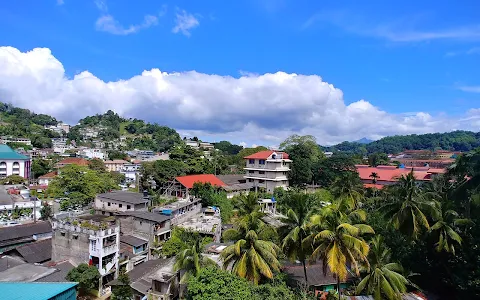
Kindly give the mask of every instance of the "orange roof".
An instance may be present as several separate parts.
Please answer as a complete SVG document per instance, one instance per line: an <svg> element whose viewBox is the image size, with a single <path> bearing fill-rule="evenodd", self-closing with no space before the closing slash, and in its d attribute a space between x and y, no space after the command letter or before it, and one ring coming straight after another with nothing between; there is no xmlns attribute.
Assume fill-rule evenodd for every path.
<svg viewBox="0 0 480 300"><path fill-rule="evenodd" d="M383 185L370 183L366 183L362 186L364 186L364 188L372 188L381 189L385 186Z"/></svg>
<svg viewBox="0 0 480 300"><path fill-rule="evenodd" d="M189 189L193 187L194 183L209 183L212 185L221 187L227 185L214 175L212 174L200 174L198 175L193 175L181 176L174 178L178 181L184 186Z"/></svg>
<svg viewBox="0 0 480 300"><path fill-rule="evenodd" d="M378 181L397 181L402 175L406 176L411 170L411 168L403 168L401 169L394 166L383 166L371 167L363 165L356 165L357 172L362 180L374 180L369 176L373 173L376 173L378 177L375 179ZM416 180L431 180L431 176L433 172L426 170L417 171L413 168Z"/></svg>
<svg viewBox="0 0 480 300"><path fill-rule="evenodd" d="M53 178L57 176L57 171L53 171L38 177L40 179L44 179Z"/></svg>
<svg viewBox="0 0 480 300"><path fill-rule="evenodd" d="M287 153L278 151L268 150L264 150L250 155L243 158L246 159L268 159L273 153L282 154L284 159L288 159L289 157Z"/></svg>
<svg viewBox="0 0 480 300"><path fill-rule="evenodd" d="M69 164L73 164L81 166L87 166L89 161L83 158L82 158L70 157L72 158L67 158L57 163L60 164L66 165Z"/></svg>

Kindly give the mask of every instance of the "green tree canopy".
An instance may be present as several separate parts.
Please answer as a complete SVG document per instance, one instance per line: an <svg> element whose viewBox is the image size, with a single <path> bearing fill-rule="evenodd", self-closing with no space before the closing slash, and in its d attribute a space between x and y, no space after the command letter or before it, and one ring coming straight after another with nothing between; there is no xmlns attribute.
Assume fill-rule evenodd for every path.
<svg viewBox="0 0 480 300"><path fill-rule="evenodd" d="M66 279L73 282L78 282L80 290L84 293L90 290L98 290L99 284L100 274L98 270L95 266L90 266L87 264L83 263L74 268L67 273Z"/></svg>

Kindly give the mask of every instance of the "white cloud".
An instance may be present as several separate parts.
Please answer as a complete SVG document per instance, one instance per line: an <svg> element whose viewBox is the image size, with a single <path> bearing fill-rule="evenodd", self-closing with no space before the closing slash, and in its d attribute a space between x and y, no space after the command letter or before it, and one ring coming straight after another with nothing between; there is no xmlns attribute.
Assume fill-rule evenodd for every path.
<svg viewBox="0 0 480 300"><path fill-rule="evenodd" d="M143 29L146 29L150 27L158 24L158 17L153 15L145 15L142 23L136 25L132 25L125 27L118 22L112 15L108 13L108 7L105 0L95 0L94 2L99 11L103 13L97 20L95 26L96 26L96 30L110 33L116 35L127 35L135 33ZM167 6L163 5L161 10L157 16L163 17L166 13Z"/></svg>
<svg viewBox="0 0 480 300"><path fill-rule="evenodd" d="M412 16L387 22L374 21L372 18L366 18L358 14L345 11L327 11L319 13L315 13L301 25L301 29L305 30L313 26L318 23L325 23L333 25L355 34L379 38L398 43L407 42L419 42L437 40L480 40L480 24L476 24L446 28L438 29L421 29L417 24L419 20L424 20L425 16Z"/></svg>
<svg viewBox="0 0 480 300"><path fill-rule="evenodd" d="M480 86L458 86L457 89L458 89L465 92L480 93Z"/></svg>
<svg viewBox="0 0 480 300"><path fill-rule="evenodd" d="M135 25L131 25L126 28L121 25L112 15L106 15L101 16L97 19L96 24L96 28L98 31L102 31L117 35L126 35L130 34L135 33L142 29L145 29L158 24L158 17L151 15L146 15L142 23Z"/></svg>
<svg viewBox="0 0 480 300"><path fill-rule="evenodd" d="M185 35L185 36L189 36L191 35L190 30L196 27L200 24L197 18L192 14L188 13L184 10L180 10L182 11L177 11L175 21L175 25L172 30L173 33L179 33L179 32Z"/></svg>
<svg viewBox="0 0 480 300"><path fill-rule="evenodd" d="M63 5L64 4L64 0L57 0L57 5Z"/></svg>
<svg viewBox="0 0 480 300"><path fill-rule="evenodd" d="M41 113L46 113L72 124L84 116L104 112L111 109L126 117L134 117L170 126L188 134L207 140L227 140L249 144L277 145L290 134L311 134L317 137L319 144L330 144L348 140L356 140L363 137L378 138L386 135L451 131L455 129L477 130L480 119L480 107L475 108L458 117L451 117L444 115L433 115L423 112L404 114L394 114L384 111L365 100L360 100L347 105L343 98L343 92L316 75L302 75L282 73L243 76L238 78L200 73L195 71L176 73L166 73L157 69L145 70L141 74L122 80L106 82L86 70L68 79L62 63L55 58L48 48L37 48L27 52L22 52L12 47L0 47L0 97L3 101Z"/></svg>
<svg viewBox="0 0 480 300"><path fill-rule="evenodd" d="M454 51L448 52L444 55L447 57L452 57L460 55L469 55L480 54L480 47L474 47L464 51Z"/></svg>

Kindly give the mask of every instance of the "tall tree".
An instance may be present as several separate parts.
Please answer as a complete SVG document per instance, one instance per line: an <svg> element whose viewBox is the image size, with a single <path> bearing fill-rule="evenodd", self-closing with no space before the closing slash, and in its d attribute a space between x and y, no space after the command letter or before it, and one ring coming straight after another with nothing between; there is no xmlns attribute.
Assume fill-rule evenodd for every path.
<svg viewBox="0 0 480 300"><path fill-rule="evenodd" d="M399 264L391 262L391 250L387 247L385 245L381 236L377 235L372 239L371 246L368 257L369 265L362 268L363 278L357 286L356 291L357 294L365 293L369 295L373 294L375 300L380 300L384 299L393 300L401 300L401 294L406 292L406 285L408 284L408 280L401 274L403 270L402 266Z"/></svg>
<svg viewBox="0 0 480 300"><path fill-rule="evenodd" d="M430 226L428 219L430 217L434 217L438 215L438 207L436 201L433 201L426 198L425 194L418 185L412 170L409 174L400 178L397 185L390 187L387 202L380 210L383 210L387 218L390 219L395 228L411 238L417 239L422 229L429 230Z"/></svg>
<svg viewBox="0 0 480 300"><path fill-rule="evenodd" d="M358 275L360 270L359 264L363 263L368 266L367 256L369 251L369 244L361 237L365 234L373 234L374 232L370 226L363 224L352 224L353 214L346 212L341 204L334 202L331 206L323 210L321 214L311 217L311 227L312 233L303 241L308 245L312 245L314 249L311 256L312 262L320 258L324 266L325 275L327 268L337 277L337 287L340 299L341 295L340 286L340 282L347 280L348 267Z"/></svg>
<svg viewBox="0 0 480 300"><path fill-rule="evenodd" d="M303 243L303 240L308 236L308 229L307 224L311 209L309 205L309 194L295 193L292 197L295 202L295 208L289 208L286 214L286 218L282 218L281 220L284 225L280 228L280 232L284 232L281 246L284 253L291 260L297 260L301 261L304 269L305 285L308 280L307 275L306 262L307 256L311 251L311 246Z"/></svg>
<svg viewBox="0 0 480 300"><path fill-rule="evenodd" d="M342 201L342 203L350 209L359 208L362 201L364 197L364 192L363 185L357 172L342 172L335 180L332 185L331 189L334 196Z"/></svg>
<svg viewBox="0 0 480 300"><path fill-rule="evenodd" d="M98 270L95 266L90 266L85 263L83 263L74 268L69 271L66 277L67 281L78 282L79 286L81 292L85 293L89 290L98 290L99 284L100 274Z"/></svg>
<svg viewBox="0 0 480 300"><path fill-rule="evenodd" d="M229 246L222 251L221 256L223 260L223 266L225 269L231 266L233 273L256 284L263 278L273 279L273 272L279 272L280 264L278 260L278 256L280 253L280 248L272 242L258 239L257 233L251 229L246 235L244 239L239 240L234 244Z"/></svg>
<svg viewBox="0 0 480 300"><path fill-rule="evenodd" d="M371 179L372 177L372 183L375 184L376 184L377 180L379 177L378 173L374 172L372 172L369 176Z"/></svg>
<svg viewBox="0 0 480 300"><path fill-rule="evenodd" d="M133 296L132 288L130 286L130 279L128 273L124 272L120 272L119 277L118 275L118 280L120 283L120 285L116 285L112 287L112 294L111 299L114 300L131 300Z"/></svg>
<svg viewBox="0 0 480 300"><path fill-rule="evenodd" d="M202 268L210 266L217 266L216 262L206 256L202 254L201 244L199 239L197 239L191 248L185 249L179 253L176 257L176 261L174 265L174 272L178 271L183 270L184 274L181 279L181 283L186 283L190 276L197 276Z"/></svg>

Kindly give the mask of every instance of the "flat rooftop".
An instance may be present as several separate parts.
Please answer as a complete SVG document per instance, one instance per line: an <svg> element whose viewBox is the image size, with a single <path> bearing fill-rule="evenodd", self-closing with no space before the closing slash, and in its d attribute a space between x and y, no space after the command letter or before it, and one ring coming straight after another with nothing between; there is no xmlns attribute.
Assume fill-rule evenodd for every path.
<svg viewBox="0 0 480 300"><path fill-rule="evenodd" d="M183 228L190 229L203 233L208 234L214 234L215 231L218 225L219 227L221 223L221 218L216 216L205 216L200 213L185 221L177 225Z"/></svg>
<svg viewBox="0 0 480 300"><path fill-rule="evenodd" d="M200 203L201 199L197 198L194 199L184 199L168 204L161 206L156 208L155 211L170 210L175 211L182 208L192 204Z"/></svg>

